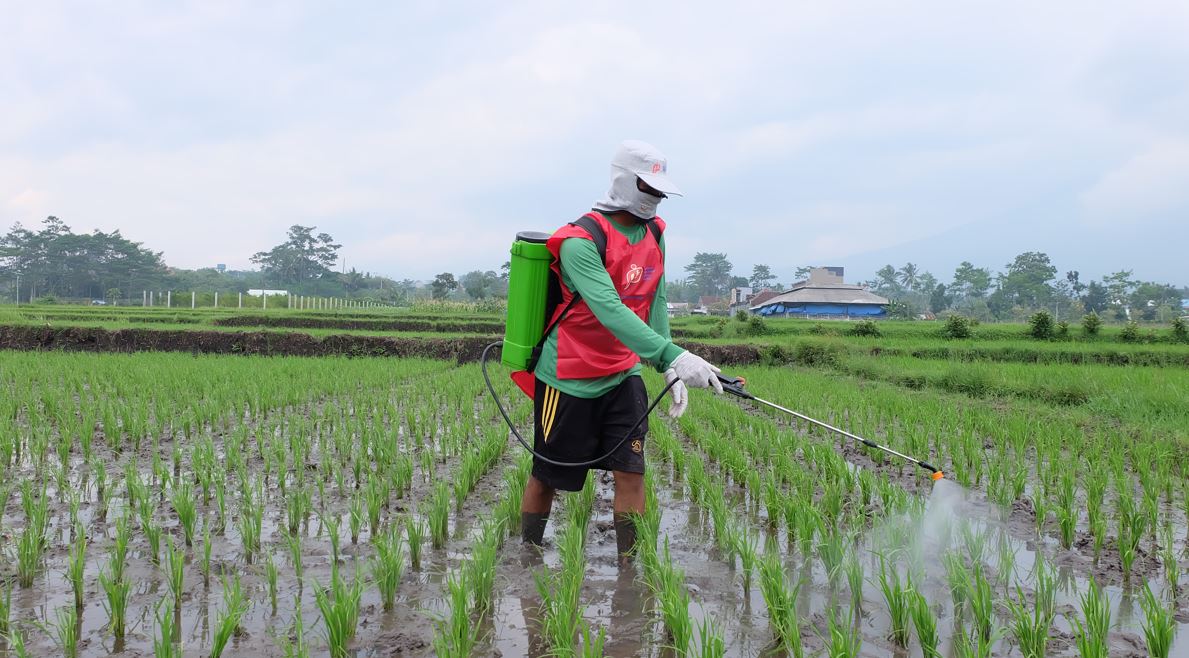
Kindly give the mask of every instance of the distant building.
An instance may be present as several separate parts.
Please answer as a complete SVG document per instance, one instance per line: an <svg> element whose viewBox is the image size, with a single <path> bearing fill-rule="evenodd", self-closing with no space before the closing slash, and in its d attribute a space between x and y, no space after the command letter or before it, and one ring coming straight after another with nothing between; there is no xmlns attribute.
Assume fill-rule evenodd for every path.
<svg viewBox="0 0 1189 658"><path fill-rule="evenodd" d="M215 269L220 273L225 273L227 269L227 268L226 264L220 263L221 264L217 264Z"/></svg>
<svg viewBox="0 0 1189 658"><path fill-rule="evenodd" d="M667 311L670 318L675 317L689 315L690 313L690 304L686 302L669 302L667 305Z"/></svg>
<svg viewBox="0 0 1189 658"><path fill-rule="evenodd" d="M251 296L286 296L289 294L287 290L279 290L257 289L248 289L247 294Z"/></svg>
<svg viewBox="0 0 1189 658"><path fill-rule="evenodd" d="M758 302L753 300L748 309L755 315L780 317L823 318L847 319L854 318L882 318L887 316L888 299L874 294L861 285L844 283L844 271L842 267L813 268L807 280L794 283L788 291L776 294Z"/></svg>

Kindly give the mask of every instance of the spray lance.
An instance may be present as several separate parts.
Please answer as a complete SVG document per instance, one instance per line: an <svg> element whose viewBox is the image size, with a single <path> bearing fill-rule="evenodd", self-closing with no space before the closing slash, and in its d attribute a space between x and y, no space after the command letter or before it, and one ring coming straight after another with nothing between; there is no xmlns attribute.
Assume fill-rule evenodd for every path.
<svg viewBox="0 0 1189 658"><path fill-rule="evenodd" d="M532 395L531 365L535 360L533 354L543 344L547 317L552 317L556 304L557 276L551 270L552 255L546 247L548 234L536 232L522 232L517 235L511 250L507 314L504 340L491 343L483 350L480 360L482 375L498 410L511 431L525 449L544 462L563 467L584 467L596 465L616 452L635 432L656 407L676 381L669 383L651 402L636 422L607 454L585 462L560 462L540 454L521 436L504 407L488 373L487 366L491 350L501 347L501 362L513 370L512 378L527 395ZM719 374L718 378L726 393L761 404L905 460L929 471L934 482L945 477L940 470L927 463L756 396L745 390L745 380Z"/></svg>

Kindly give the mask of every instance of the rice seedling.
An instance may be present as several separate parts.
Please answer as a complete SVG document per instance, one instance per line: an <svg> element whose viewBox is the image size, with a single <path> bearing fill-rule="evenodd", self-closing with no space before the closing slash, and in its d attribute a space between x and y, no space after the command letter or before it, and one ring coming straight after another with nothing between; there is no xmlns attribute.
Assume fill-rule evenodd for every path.
<svg viewBox="0 0 1189 658"><path fill-rule="evenodd" d="M857 613L861 611L863 599L863 587L865 576L865 569L858 555L856 550L852 548L844 562L843 567L849 587L852 608Z"/></svg>
<svg viewBox="0 0 1189 658"><path fill-rule="evenodd" d="M462 658L470 656L479 640L477 627L471 623L469 612L471 608L466 570L458 570L448 574L446 579L448 599L450 606L449 613L435 624L433 643L435 655L450 658Z"/></svg>
<svg viewBox="0 0 1189 658"><path fill-rule="evenodd" d="M245 560L250 564L261 547L261 537L263 525L263 504L264 498L263 483L257 479L256 487L244 486L238 527L245 556ZM337 542L334 546L336 550L335 556L337 560Z"/></svg>
<svg viewBox="0 0 1189 658"><path fill-rule="evenodd" d="M11 588L8 582L4 580L0 580L0 638L7 638L10 632L11 609L12 611L11 598L12 593Z"/></svg>
<svg viewBox="0 0 1189 658"><path fill-rule="evenodd" d="M347 654L347 647L354 637L357 629L360 599L364 585L357 574L352 580L351 584L347 585L341 576L338 569L334 568L331 575L331 581L329 587L315 587L316 603L323 617L325 638L330 648L332 658L345 658Z"/></svg>
<svg viewBox="0 0 1189 658"><path fill-rule="evenodd" d="M180 609L182 596L184 589L184 574L185 560L184 553L175 546L171 537L167 537L165 558L163 570L166 582L172 596L174 609Z"/></svg>
<svg viewBox="0 0 1189 658"><path fill-rule="evenodd" d="M979 643L989 643L995 631L994 620L994 606L993 589L983 572L982 566L976 564L971 575L968 591L970 607L972 612Z"/></svg>
<svg viewBox="0 0 1189 658"><path fill-rule="evenodd" d="M887 606L891 620L890 640L899 647L906 647L908 643L912 606L911 588L901 581L899 574L894 565L890 569L884 556L880 554L880 564L879 585Z"/></svg>
<svg viewBox="0 0 1189 658"><path fill-rule="evenodd" d="M221 656L232 636L239 632L240 623L249 606L249 602L243 592L238 574L236 574L233 580L229 581L222 577L223 597L223 607L218 611L212 635L210 657L215 658Z"/></svg>
<svg viewBox="0 0 1189 658"><path fill-rule="evenodd" d="M1076 645L1082 658L1106 658L1108 654L1107 636L1110 625L1111 612L1108 599L1100 590L1095 580L1091 577L1088 590L1079 597L1082 615L1071 620L1075 630Z"/></svg>
<svg viewBox="0 0 1189 658"><path fill-rule="evenodd" d="M285 658L309 658L311 651L305 639L305 631L302 616L302 608L300 598L296 602L296 608L293 623L294 640L290 640L287 635L276 636L276 641Z"/></svg>
<svg viewBox="0 0 1189 658"><path fill-rule="evenodd" d="M1038 601L1037 605L1030 605L1022 589L1017 585L1017 599L1007 598L1007 605L1012 617L1011 631L1024 658L1044 658L1054 615L1051 605L1046 605Z"/></svg>
<svg viewBox="0 0 1189 658"><path fill-rule="evenodd" d="M660 603L661 614L669 639L671 648L680 654L686 654L693 636L693 623L689 613L689 595L684 583L684 571L673 565L669 550L668 538L666 537L657 581L653 586L654 594Z"/></svg>
<svg viewBox="0 0 1189 658"><path fill-rule="evenodd" d="M760 561L761 590L768 612L769 622L777 639L786 651L797 658L803 657L803 649L796 607L796 599L800 589L800 584L790 586L787 581L780 555L774 551L767 551Z"/></svg>
<svg viewBox="0 0 1189 658"><path fill-rule="evenodd" d="M42 566L48 545L46 534L48 527L48 500L44 488L39 496L34 497L31 487L27 481L22 485L22 503L25 509L26 525L18 538L16 548L18 584L23 588L31 587Z"/></svg>
<svg viewBox="0 0 1189 658"><path fill-rule="evenodd" d="M1168 658L1177 624L1172 611L1165 606L1153 593L1149 585L1145 583L1141 600L1141 604L1145 617L1143 624L1143 630L1148 651L1150 658Z"/></svg>
<svg viewBox="0 0 1189 658"><path fill-rule="evenodd" d="M9 653L15 658L32 658L25 643L23 635L19 629L13 628L6 637L8 644Z"/></svg>
<svg viewBox="0 0 1189 658"><path fill-rule="evenodd" d="M833 586L842 569L846 542L842 531L833 529L823 534L822 540L817 545L817 551L831 586Z"/></svg>
<svg viewBox="0 0 1189 658"><path fill-rule="evenodd" d="M275 615L277 611L278 597L278 569L273 554L270 552L265 554L265 559L264 563L265 571L265 577L267 585L272 614Z"/></svg>
<svg viewBox="0 0 1189 658"><path fill-rule="evenodd" d="M480 537L471 546L471 557L466 567L469 571L467 579L470 583L473 595L475 613L480 616L491 610L498 553L503 531L497 521L485 526Z"/></svg>
<svg viewBox="0 0 1189 658"><path fill-rule="evenodd" d="M154 618L157 631L153 639L154 658L182 658L182 649L178 639L181 633L177 627L177 619L176 614L178 610L177 603L168 599L161 599L154 605Z"/></svg>
<svg viewBox="0 0 1189 658"><path fill-rule="evenodd" d="M76 658L78 654L78 648L80 637L79 616L78 609L72 606L66 606L55 609L55 620L44 625L39 624L46 633L50 636L66 658Z"/></svg>
<svg viewBox="0 0 1189 658"><path fill-rule="evenodd" d="M187 480L180 483L176 482L171 492L171 502L183 532L183 536L187 547L192 546L197 515L197 509L192 486Z"/></svg>
<svg viewBox="0 0 1189 658"><path fill-rule="evenodd" d="M604 648L607 638L605 627L599 626L596 634L590 626L584 623L581 630L579 646L580 648L580 654L582 658L602 658L604 655Z"/></svg>
<svg viewBox="0 0 1189 658"><path fill-rule="evenodd" d="M828 658L856 658L861 648L862 640L859 628L855 625L841 620L836 609L831 609L828 628L830 636L826 648Z"/></svg>
<svg viewBox="0 0 1189 658"><path fill-rule="evenodd" d="M348 522L350 534L350 538L352 545L358 544L359 535L364 519L364 512L362 499L357 491L351 501L348 513Z"/></svg>
<svg viewBox="0 0 1189 658"><path fill-rule="evenodd" d="M82 610L83 604L84 582L83 584L86 556L86 535L80 530L75 533L75 538L71 546L66 573L67 579L70 582L73 594L75 607ZM0 627L0 636L4 635L3 629Z"/></svg>
<svg viewBox="0 0 1189 658"><path fill-rule="evenodd" d="M924 596L918 591L910 591L910 597L909 610L922 651L922 658L943 658L939 648L940 639L937 629L937 619Z"/></svg>
<svg viewBox="0 0 1189 658"><path fill-rule="evenodd" d="M308 489L304 487L295 487L288 492L286 499L287 530L290 535L294 535L298 533L302 525L308 518L311 512L312 504L311 495Z"/></svg>
<svg viewBox="0 0 1189 658"><path fill-rule="evenodd" d="M123 559L113 552L110 557L108 570L101 570L98 577L99 584L105 595L104 606L109 616L109 625L115 638L119 639L124 637L128 602L131 589L131 585L123 576Z"/></svg>
<svg viewBox="0 0 1189 658"><path fill-rule="evenodd" d="M960 630L954 635L952 651L955 658L991 658L994 644L994 640L985 640L978 637L973 638L964 631Z"/></svg>
<svg viewBox="0 0 1189 658"><path fill-rule="evenodd" d="M447 540L450 496L449 489L444 481L438 481L436 485L430 501L430 506L428 514L431 541L431 545L435 550L443 548Z"/></svg>
<svg viewBox="0 0 1189 658"><path fill-rule="evenodd" d="M721 630L711 618L707 617L701 623L697 624L697 651L692 654L698 658L723 658L726 654L726 644Z"/></svg>
<svg viewBox="0 0 1189 658"><path fill-rule="evenodd" d="M211 566L212 544L209 526L204 523L202 554L200 565L200 569L203 575L204 587L209 587L209 583L211 572Z"/></svg>
<svg viewBox="0 0 1189 658"><path fill-rule="evenodd" d="M400 529L394 526L386 533L374 536L374 543L376 554L372 566L372 574L381 595L382 604L385 611L393 610L397 593L404 570L404 546L402 542Z"/></svg>
<svg viewBox="0 0 1189 658"><path fill-rule="evenodd" d="M421 562L420 558L425 537L426 529L424 523L414 513L405 518L405 531L409 549L410 565L413 570L420 570Z"/></svg>
<svg viewBox="0 0 1189 658"><path fill-rule="evenodd" d="M751 584L758 557L758 539L744 528L736 526L733 531L733 538L732 542L734 551L740 558L742 568L743 590L745 597L750 597Z"/></svg>

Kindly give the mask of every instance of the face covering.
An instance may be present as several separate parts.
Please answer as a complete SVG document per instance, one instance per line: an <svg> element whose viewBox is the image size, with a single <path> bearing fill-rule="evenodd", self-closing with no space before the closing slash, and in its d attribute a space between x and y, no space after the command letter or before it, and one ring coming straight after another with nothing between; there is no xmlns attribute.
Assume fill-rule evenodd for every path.
<svg viewBox="0 0 1189 658"><path fill-rule="evenodd" d="M594 207L599 210L611 212L620 211L626 211L639 219L646 221L652 220L656 215L657 207L663 197L657 197L639 190L636 183L637 176L633 172L613 166L611 187L605 196L595 203Z"/></svg>

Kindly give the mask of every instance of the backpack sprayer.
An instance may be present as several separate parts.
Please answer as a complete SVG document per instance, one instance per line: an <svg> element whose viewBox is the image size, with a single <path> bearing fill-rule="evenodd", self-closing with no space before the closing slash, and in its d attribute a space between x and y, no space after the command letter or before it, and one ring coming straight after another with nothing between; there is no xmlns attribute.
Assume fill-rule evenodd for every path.
<svg viewBox="0 0 1189 658"><path fill-rule="evenodd" d="M546 246L548 234L537 232L518 233L511 249L507 314L504 339L486 345L480 359L481 371L489 391L501 415L513 434L525 449L544 462L563 467L587 467L596 465L616 452L635 432L677 380L666 385L615 447L605 455L583 462L560 462L541 455L521 436L504 407L489 377L487 366L491 350L501 346L501 362L514 371L512 377L527 394L531 389L519 375L530 375L546 336L546 316L552 317L556 308L556 278L551 269L552 255ZM929 471L934 482L945 477L943 472L928 463L756 396L745 390L745 380L719 374L718 378L724 391L740 398L758 403L907 461Z"/></svg>

